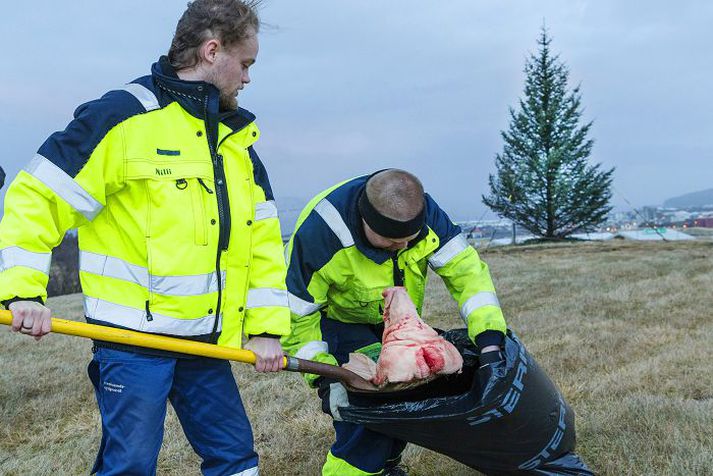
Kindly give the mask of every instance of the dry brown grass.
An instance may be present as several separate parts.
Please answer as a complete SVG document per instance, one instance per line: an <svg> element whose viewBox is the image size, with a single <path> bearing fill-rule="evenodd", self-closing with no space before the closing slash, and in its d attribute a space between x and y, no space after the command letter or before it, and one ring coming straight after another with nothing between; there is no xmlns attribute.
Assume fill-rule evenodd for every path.
<svg viewBox="0 0 713 476"><path fill-rule="evenodd" d="M713 320L713 243L634 243L614 242L514 247L490 250L483 254L491 268L508 321L559 386L577 413L578 452L601 475L713 475ZM54 334L38 344L27 338L0 333L0 475L87 474L99 441L99 421L91 386L84 372L90 356L90 342ZM264 376L236 363L235 374L254 426L263 475L317 475L332 438L330 419L321 413L315 395L294 375ZM174 414L169 412L166 435L159 463L159 474L184 475L198 474L198 462L181 431ZM409 445L406 460L413 475L469 475L479 474L441 455ZM424 313L426 319L442 329L460 325L457 310L438 278L430 286ZM54 298L50 303L57 316L79 319L82 309L77 295Z"/></svg>
<svg viewBox="0 0 713 476"><path fill-rule="evenodd" d="M699 239L709 239L707 240L713 239L713 228L695 227L691 227L680 230L689 235L697 237Z"/></svg>

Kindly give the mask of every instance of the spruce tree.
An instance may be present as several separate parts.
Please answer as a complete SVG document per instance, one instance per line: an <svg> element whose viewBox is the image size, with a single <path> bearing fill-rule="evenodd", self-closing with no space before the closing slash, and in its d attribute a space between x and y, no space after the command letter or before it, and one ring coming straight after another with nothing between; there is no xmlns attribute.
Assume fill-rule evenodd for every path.
<svg viewBox="0 0 713 476"><path fill-rule="evenodd" d="M543 26L538 42L539 50L537 55L531 54L525 65L526 78L523 98L519 102L519 110L510 109L511 120L507 131L500 131L504 144L502 153L496 154L496 174L489 177L490 196L483 196L484 203L498 214L509 219L538 236L555 239L563 238L573 233L591 231L604 220L610 210L611 186L613 170L601 170L600 164L590 164L588 160L594 141L588 137L592 122L579 125L582 112L580 86L568 90L568 67L550 52L551 39Z"/></svg>

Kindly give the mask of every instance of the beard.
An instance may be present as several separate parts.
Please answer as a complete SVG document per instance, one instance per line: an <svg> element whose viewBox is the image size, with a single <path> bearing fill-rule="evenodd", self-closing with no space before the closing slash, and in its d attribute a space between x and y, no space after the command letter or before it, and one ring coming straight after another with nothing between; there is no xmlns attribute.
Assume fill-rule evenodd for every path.
<svg viewBox="0 0 713 476"><path fill-rule="evenodd" d="M216 72L214 72L204 79L207 82L217 87L219 91L219 105L220 111L234 111L238 109L237 90L231 91L226 91L221 88L221 81Z"/></svg>
<svg viewBox="0 0 713 476"><path fill-rule="evenodd" d="M229 93L228 94L221 92L220 94L219 101L220 111L234 111L238 109L238 103L237 96Z"/></svg>

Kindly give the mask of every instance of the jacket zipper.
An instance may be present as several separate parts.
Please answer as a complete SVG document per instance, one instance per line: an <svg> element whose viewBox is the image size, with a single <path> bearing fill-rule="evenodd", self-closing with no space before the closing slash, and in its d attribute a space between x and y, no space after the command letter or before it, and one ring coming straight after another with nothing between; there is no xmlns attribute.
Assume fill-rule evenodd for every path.
<svg viewBox="0 0 713 476"><path fill-rule="evenodd" d="M146 318L147 321L153 321L153 317L150 311L149 306L149 300L146 300L145 304Z"/></svg>
<svg viewBox="0 0 713 476"><path fill-rule="evenodd" d="M393 276L394 286L404 286L404 275L403 271L399 268L398 261L398 254L394 252L391 257L393 268ZM379 314L383 316L384 310L384 301L382 300L379 304ZM383 333L383 323L377 325L377 327L381 326L380 332Z"/></svg>
<svg viewBox="0 0 713 476"><path fill-rule="evenodd" d="M213 166L215 181L215 192L218 206L219 228L219 239L216 260L216 276L218 287L218 296L215 311L215 318L213 327L210 337L210 342L217 343L217 329L220 321L222 298L222 275L220 267L221 255L223 250L227 250L229 242L230 220L230 214L223 166L222 155L217 153L217 147L214 147L212 131L208 113L208 96L206 95L203 102L204 108L204 120L206 128L206 136ZM216 143L217 141L217 131L215 131Z"/></svg>
<svg viewBox="0 0 713 476"><path fill-rule="evenodd" d="M391 257L393 265L393 278L395 286L404 286L404 271L399 268L398 261L398 254L394 253Z"/></svg>
<svg viewBox="0 0 713 476"><path fill-rule="evenodd" d="M207 95L204 99L204 120L206 127L206 134L213 164L215 180L215 189L218 206L220 233L216 261L216 271L218 287L218 299L216 307L216 314L213 328L210 339L213 342L217 342L216 335L221 313L222 289L223 289L220 268L220 258L223 250L227 250L229 242L230 224L230 214L222 155L217 153L217 150L226 139L239 131L233 131L224 137L214 148L211 139L212 135L208 118Z"/></svg>

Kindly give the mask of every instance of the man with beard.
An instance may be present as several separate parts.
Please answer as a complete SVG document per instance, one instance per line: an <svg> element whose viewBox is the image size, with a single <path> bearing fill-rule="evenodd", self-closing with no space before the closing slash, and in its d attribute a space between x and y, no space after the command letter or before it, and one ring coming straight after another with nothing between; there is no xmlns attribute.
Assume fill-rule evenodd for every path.
<svg viewBox="0 0 713 476"><path fill-rule="evenodd" d="M191 2L178 23L168 55L160 58L148 74L79 107L66 130L52 134L9 188L6 198L7 211L0 225L0 299L13 315L12 329L39 338L51 331L50 311L45 304L51 252L69 228L79 227L80 273L86 318L91 323L238 347L247 336L246 347L257 354L257 371L279 371L283 355L279 340L290 328L281 235L268 175L253 146L259 135L253 113L238 107L236 96L250 81L249 70L257 58L259 21L253 3L237 0L198 0ZM168 400L173 405L189 442L202 459L201 471L207 475L258 475L252 432L228 362L96 342L89 370L102 419L102 438L93 474L155 474Z"/></svg>

